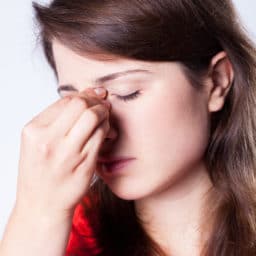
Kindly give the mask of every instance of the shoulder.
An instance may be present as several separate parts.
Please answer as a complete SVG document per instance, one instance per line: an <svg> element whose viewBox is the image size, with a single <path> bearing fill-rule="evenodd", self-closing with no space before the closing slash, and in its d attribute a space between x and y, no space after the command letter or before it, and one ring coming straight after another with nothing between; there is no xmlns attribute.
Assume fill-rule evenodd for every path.
<svg viewBox="0 0 256 256"><path fill-rule="evenodd" d="M90 208L89 207L91 203L88 197L84 197L81 203L78 204L75 209L73 218L72 223L71 231L70 233L65 256L94 256L98 255L101 251L97 243L97 240L95 236L95 232L94 228L95 228L92 224L91 218L89 218L85 213L86 207Z"/></svg>

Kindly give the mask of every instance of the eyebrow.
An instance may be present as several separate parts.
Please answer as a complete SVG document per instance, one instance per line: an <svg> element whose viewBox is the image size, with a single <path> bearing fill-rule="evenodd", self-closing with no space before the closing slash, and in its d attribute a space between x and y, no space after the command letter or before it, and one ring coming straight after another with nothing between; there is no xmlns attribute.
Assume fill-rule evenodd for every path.
<svg viewBox="0 0 256 256"><path fill-rule="evenodd" d="M102 84L107 82L112 81L119 78L123 76L125 76L137 73L153 73L148 70L142 69L134 69L132 70L128 70L120 72L113 73L96 79L94 82L94 85L97 85ZM57 90L58 94L60 94L62 90L63 91L78 91L73 85L69 84L64 84L66 85L60 85Z"/></svg>

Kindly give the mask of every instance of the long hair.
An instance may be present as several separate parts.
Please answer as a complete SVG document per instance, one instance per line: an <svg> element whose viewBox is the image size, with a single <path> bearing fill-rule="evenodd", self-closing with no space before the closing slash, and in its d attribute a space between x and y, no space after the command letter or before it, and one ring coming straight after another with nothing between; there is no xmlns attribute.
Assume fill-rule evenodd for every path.
<svg viewBox="0 0 256 256"><path fill-rule="evenodd" d="M205 155L205 159L210 178L218 195L218 199L214 204L214 224L209 239L206 243L202 255L213 256L256 256L256 185L255 181L256 165L256 90L256 48L244 29L230 0L85 0L54 0L48 7L33 3L39 28L39 36L47 59L57 76L56 68L52 50L52 40L55 38L71 49L81 54L86 53L97 57L109 55L147 61L177 61L181 63L187 76L193 85L200 87L204 74L208 70L210 61L214 55L221 51L226 52L234 70L234 78L232 86L222 109L211 116L211 134ZM125 201L114 195L99 178L93 185L87 195L94 203L85 205L85 211L89 217L97 213L97 221L92 222L95 226L95 236L102 249L102 255L164 255L160 248L143 230L139 219L136 215L133 201Z"/></svg>

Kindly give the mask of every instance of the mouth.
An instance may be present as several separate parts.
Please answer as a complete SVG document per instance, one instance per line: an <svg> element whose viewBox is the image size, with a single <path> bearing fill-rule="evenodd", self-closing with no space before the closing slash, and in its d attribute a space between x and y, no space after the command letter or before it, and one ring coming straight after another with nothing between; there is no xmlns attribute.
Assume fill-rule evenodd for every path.
<svg viewBox="0 0 256 256"><path fill-rule="evenodd" d="M106 173L117 173L115 172L119 171L129 164L135 158L123 158L121 159L109 161L111 160L106 161L106 158L105 161L101 161L101 162L103 166L103 172Z"/></svg>

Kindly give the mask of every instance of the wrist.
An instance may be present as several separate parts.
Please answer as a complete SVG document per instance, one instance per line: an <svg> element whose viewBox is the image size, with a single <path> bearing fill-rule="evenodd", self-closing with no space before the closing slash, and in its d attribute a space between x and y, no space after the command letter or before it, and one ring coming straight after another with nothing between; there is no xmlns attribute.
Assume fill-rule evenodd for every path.
<svg viewBox="0 0 256 256"><path fill-rule="evenodd" d="M1 246L1 255L56 255L64 255L70 233L72 222L71 216L67 215L58 215L42 213L38 213L38 211L27 209L23 209L15 207L12 211L6 228Z"/></svg>
<svg viewBox="0 0 256 256"><path fill-rule="evenodd" d="M34 225L33 224L37 226L37 228L42 227L46 229L48 228L52 228L56 226L68 226L72 224L73 213L69 212L52 212L48 211L45 209L40 210L32 207L31 208L25 207L19 207L16 205L13 209L11 216L11 218L12 218L22 223L30 225Z"/></svg>

